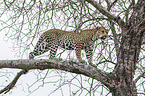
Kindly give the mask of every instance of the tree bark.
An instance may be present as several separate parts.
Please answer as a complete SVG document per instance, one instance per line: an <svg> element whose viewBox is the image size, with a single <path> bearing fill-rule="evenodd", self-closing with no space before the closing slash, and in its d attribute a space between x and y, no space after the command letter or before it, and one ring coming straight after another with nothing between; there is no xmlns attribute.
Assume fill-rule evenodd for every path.
<svg viewBox="0 0 145 96"><path fill-rule="evenodd" d="M137 91L136 88L133 78L134 78L135 70L136 70L136 66L139 56L140 50L144 35L145 35L145 27L144 29L145 23L145 2L143 0L139 0L136 5L134 5L132 16L131 16L129 21L127 22L126 23L126 27L123 27L122 30L122 37L119 51L118 62L114 70L114 74L115 73L117 77L116 78L116 83L118 86L118 88L112 90L113 95L116 96L136 96Z"/></svg>
<svg viewBox="0 0 145 96"><path fill-rule="evenodd" d="M103 84L107 85L112 83L111 80L108 84L108 82L105 82L110 79L110 73L104 72L96 67L94 64L94 66L88 65L84 63L79 63L72 61L61 61L58 59L52 59L46 60L48 59L44 60L43 59L39 60L32 60L27 59L23 60L0 60L0 68L9 68L24 69L29 70L34 69L38 69L42 70L47 69L57 69L65 71L74 73L78 74L82 74L84 75L92 78L102 82ZM111 77L113 77L112 74Z"/></svg>

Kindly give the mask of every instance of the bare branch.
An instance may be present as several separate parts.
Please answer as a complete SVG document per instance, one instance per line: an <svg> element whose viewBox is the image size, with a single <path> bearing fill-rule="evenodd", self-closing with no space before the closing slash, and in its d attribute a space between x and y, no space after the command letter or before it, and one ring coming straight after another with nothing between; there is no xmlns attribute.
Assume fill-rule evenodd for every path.
<svg viewBox="0 0 145 96"><path fill-rule="evenodd" d="M1 90L0 89L0 94L4 92L5 92L5 94L11 90L13 88L20 77L21 76L25 73L25 70L22 70L18 73L17 74L13 80L13 81L9 83L6 87Z"/></svg>
<svg viewBox="0 0 145 96"><path fill-rule="evenodd" d="M43 60L45 59L41 60L30 60L24 59L26 60L1 60L0 63L0 68L13 68L29 70L32 69L38 69L42 70L47 69L58 69L74 73L79 74L81 74L92 78L97 80L101 82L105 85L109 87L110 86L114 86L112 82L113 78L111 78L115 75L105 72L104 72L96 67L97 66L86 65L88 64L79 63L72 61L62 61L55 59ZM14 82L16 82L9 88L12 88L21 75L24 73L24 70L23 70L19 72L13 81Z"/></svg>
<svg viewBox="0 0 145 96"><path fill-rule="evenodd" d="M47 60L49 59L33 60L24 59L22 60L0 60L0 68L9 68L24 69L28 70L33 69L38 69L42 70L47 69L58 69L66 71L75 73L80 74L87 75L85 76L90 76L95 79L99 80L99 81L105 77L101 78L100 79L101 74L108 74L110 73L100 72L102 71L97 68L93 66L80 63L79 63L72 61L62 61L55 59L51 59Z"/></svg>
<svg viewBox="0 0 145 96"><path fill-rule="evenodd" d="M110 27L113 34L115 46L116 52L116 56L118 56L119 52L119 44L116 31L115 28L114 24L115 25L111 20L110 22L111 27L110 25ZM118 59L118 58L117 57L117 59Z"/></svg>
<svg viewBox="0 0 145 96"><path fill-rule="evenodd" d="M124 27L125 22L118 16L115 16L107 11L108 10L104 10L106 9L95 1L93 0L86 0L87 2L91 4L97 9L104 15L108 17L110 20L115 20L113 21L117 22L120 27ZM82 1L83 0L81 0L81 1Z"/></svg>
<svg viewBox="0 0 145 96"><path fill-rule="evenodd" d="M114 0L114 2L109 5L107 9L107 10L111 11L110 10L115 4L118 0ZM108 1L109 0L107 0L107 1Z"/></svg>
<svg viewBox="0 0 145 96"><path fill-rule="evenodd" d="M145 78L145 72L144 72L138 76L135 80L136 84L137 82L141 77Z"/></svg>

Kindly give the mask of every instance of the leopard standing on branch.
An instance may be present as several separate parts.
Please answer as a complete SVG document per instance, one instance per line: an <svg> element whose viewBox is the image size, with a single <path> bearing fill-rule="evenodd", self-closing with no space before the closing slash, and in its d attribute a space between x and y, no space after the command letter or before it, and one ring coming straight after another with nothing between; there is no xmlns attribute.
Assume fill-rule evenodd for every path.
<svg viewBox="0 0 145 96"><path fill-rule="evenodd" d="M85 61L86 60L82 60L81 55L81 50L85 50L87 59L89 64L92 64L93 50L95 41L98 39L105 39L107 37L108 31L103 27L96 27L98 28L82 30L80 33L75 33L62 30L56 29L51 29L43 33L40 37L33 51L29 55L29 59L33 59L35 56L40 55L49 50L50 50L50 56L49 58L51 59L55 57L58 47L58 46L68 50L75 50L76 55L79 61L79 62L84 63Z"/></svg>

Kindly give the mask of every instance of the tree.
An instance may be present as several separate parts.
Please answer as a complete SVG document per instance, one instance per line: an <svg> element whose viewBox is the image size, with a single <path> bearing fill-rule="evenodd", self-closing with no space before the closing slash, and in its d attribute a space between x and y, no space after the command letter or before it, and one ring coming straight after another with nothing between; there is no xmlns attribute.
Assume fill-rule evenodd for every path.
<svg viewBox="0 0 145 96"><path fill-rule="evenodd" d="M19 52L21 56L22 54L32 46L34 42L36 37L47 29L54 28L54 27L59 28L66 30L72 29L78 32L82 29L90 28L99 25L103 26L111 30L107 40L103 42L98 41L95 48L94 64L98 67L75 62L70 60L71 61L50 60L52 59L46 60L0 60L0 68L8 68L29 69L27 70L36 69L42 69L40 70L49 69L57 69L70 72L72 73L81 74L93 79L99 81L111 92L113 96L135 96L139 94L145 95L144 91L140 92L138 85L143 91L144 89L145 74L144 61L145 56L143 55L145 52L144 42L145 34L145 4L144 0L137 0L139 1L131 0L110 0L97 0L99 1L91 0L59 0L61 1L53 0L43 1L39 0L23 1L19 1L13 0L12 2L5 0L1 4L1 18L8 16L8 20L1 20L1 25L3 26L0 31L6 31L6 36L15 41L14 46L19 46ZM14 79L10 84L0 91L0 93L7 92L14 86L17 81L24 71L23 70L18 73ZM100 85L92 85L95 83L91 83L90 91L85 95L92 95L97 93L91 93L91 90L98 91L94 89ZM84 93L77 90L74 94L80 94ZM61 53L57 55L61 56Z"/></svg>

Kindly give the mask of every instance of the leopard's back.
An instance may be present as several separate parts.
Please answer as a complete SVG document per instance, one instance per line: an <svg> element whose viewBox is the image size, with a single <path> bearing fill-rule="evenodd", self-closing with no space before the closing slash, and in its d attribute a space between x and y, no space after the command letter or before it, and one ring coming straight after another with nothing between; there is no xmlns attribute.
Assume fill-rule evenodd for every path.
<svg viewBox="0 0 145 96"><path fill-rule="evenodd" d="M47 40L48 42L52 42L50 41L52 40L56 40L58 42L58 46L59 46L65 49L70 50L74 50L77 44L81 44L82 46L81 50L82 49L84 49L83 45L84 46L91 41L92 35L93 37L93 32L89 32L89 30L86 30L80 33L77 33L66 31L61 30L57 29L52 29L47 31L40 37L44 37L50 39L51 37L51 40Z"/></svg>

